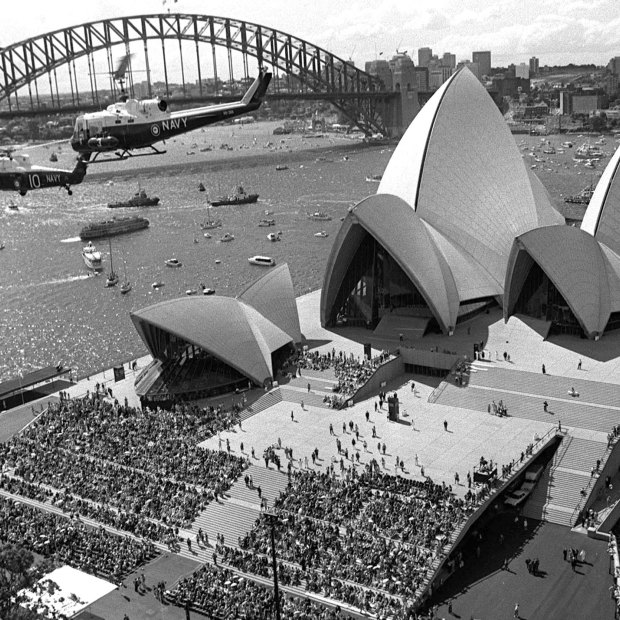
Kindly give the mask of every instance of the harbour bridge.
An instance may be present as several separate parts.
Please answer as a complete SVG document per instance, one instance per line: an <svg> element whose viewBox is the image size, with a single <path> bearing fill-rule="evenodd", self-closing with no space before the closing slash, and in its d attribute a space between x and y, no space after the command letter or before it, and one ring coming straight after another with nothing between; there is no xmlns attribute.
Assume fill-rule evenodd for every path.
<svg viewBox="0 0 620 620"><path fill-rule="evenodd" d="M116 100L120 93L114 78L115 66L119 57L128 57L127 86L130 96L147 97L163 94L172 104L230 100L235 97L234 87L251 81L254 67L269 67L274 76L267 101L294 99L328 101L364 132L389 134L402 123L399 119L401 104L399 93L387 91L381 80L322 48L292 35L259 24L208 15L168 13L106 19L61 29L12 44L0 50L0 117L39 116L101 109ZM139 83L135 77L140 74L146 74Z"/></svg>

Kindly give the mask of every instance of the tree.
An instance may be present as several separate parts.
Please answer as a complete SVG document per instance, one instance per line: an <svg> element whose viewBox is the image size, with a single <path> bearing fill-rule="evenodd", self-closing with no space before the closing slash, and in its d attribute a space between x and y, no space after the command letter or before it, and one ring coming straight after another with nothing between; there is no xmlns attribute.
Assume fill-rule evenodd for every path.
<svg viewBox="0 0 620 620"><path fill-rule="evenodd" d="M28 550L9 544L0 546L0 618L7 620L24 620L36 617L34 613L21 607L17 594L22 589L30 585L33 577L31 571L34 561L34 557Z"/></svg>

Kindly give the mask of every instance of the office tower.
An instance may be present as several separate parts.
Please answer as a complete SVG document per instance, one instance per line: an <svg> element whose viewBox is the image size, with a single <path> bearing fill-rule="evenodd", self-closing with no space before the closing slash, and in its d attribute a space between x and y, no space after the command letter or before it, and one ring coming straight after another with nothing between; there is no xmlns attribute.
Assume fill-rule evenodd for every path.
<svg viewBox="0 0 620 620"><path fill-rule="evenodd" d="M483 76L491 76L491 51L477 51L472 53L472 62L478 64L479 70L479 76L480 80Z"/></svg>
<svg viewBox="0 0 620 620"><path fill-rule="evenodd" d="M427 67L433 55L432 53L432 49L427 47L423 47L418 49L418 65L423 67Z"/></svg>

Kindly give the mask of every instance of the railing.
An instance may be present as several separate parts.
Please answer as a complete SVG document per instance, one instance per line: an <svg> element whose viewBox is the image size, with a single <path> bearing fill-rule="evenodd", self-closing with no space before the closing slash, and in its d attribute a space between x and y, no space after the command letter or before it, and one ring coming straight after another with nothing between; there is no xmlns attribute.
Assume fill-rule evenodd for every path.
<svg viewBox="0 0 620 620"><path fill-rule="evenodd" d="M582 490L580 499L572 513L569 522L572 528L575 526L580 513L587 502L592 488L600 478L592 476L588 479L588 484ZM608 443L606 450L601 461L601 469L603 469L618 439L614 439Z"/></svg>
<svg viewBox="0 0 620 620"><path fill-rule="evenodd" d="M540 452L549 445L551 439L561 433L557 428L553 427L534 442L532 450L530 454L524 457L521 467L513 473L507 474L504 482L490 493L489 495L460 526L454 530L451 537L453 541L449 543L449 548L444 554L433 574L424 588L417 597L416 605L421 604L428 594L429 589L437 578L453 550L461 542L465 535L493 501L523 472ZM510 463L515 465L520 460L516 459ZM503 478L499 475L498 480Z"/></svg>

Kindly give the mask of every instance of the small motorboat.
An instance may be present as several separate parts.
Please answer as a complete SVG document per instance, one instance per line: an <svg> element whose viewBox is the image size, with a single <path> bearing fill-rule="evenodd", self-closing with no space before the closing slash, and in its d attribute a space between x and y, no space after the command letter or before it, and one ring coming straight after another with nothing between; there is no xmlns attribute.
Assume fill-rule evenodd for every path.
<svg viewBox="0 0 620 620"><path fill-rule="evenodd" d="M177 268L182 267L182 263L177 259L175 258L170 258L165 261L165 263L168 267Z"/></svg>
<svg viewBox="0 0 620 620"><path fill-rule="evenodd" d="M223 237L219 240L222 242L229 242L234 240L236 238L230 233L225 233Z"/></svg>
<svg viewBox="0 0 620 620"><path fill-rule="evenodd" d="M198 293L199 292L195 289L189 289L185 291L186 295L189 296L197 295Z"/></svg>
<svg viewBox="0 0 620 620"><path fill-rule="evenodd" d="M212 235L209 233L207 232L203 234L204 238L208 239L212 238Z"/></svg>
<svg viewBox="0 0 620 620"><path fill-rule="evenodd" d="M314 234L315 237L321 237L323 238L328 237L328 233L324 230L323 230Z"/></svg>
<svg viewBox="0 0 620 620"><path fill-rule="evenodd" d="M288 166L285 164L280 164L275 166L276 171L281 171L288 170Z"/></svg>
<svg viewBox="0 0 620 620"><path fill-rule="evenodd" d="M380 174L373 174L375 175L370 175L366 176L366 182L373 183L379 183L382 179L382 175Z"/></svg>
<svg viewBox="0 0 620 620"><path fill-rule="evenodd" d="M8 209L11 210L15 211L19 210L19 206L14 202L12 202L8 205Z"/></svg>
<svg viewBox="0 0 620 620"><path fill-rule="evenodd" d="M216 259L215 262L215 264L221 264L221 260L220 259Z"/></svg>
<svg viewBox="0 0 620 620"><path fill-rule="evenodd" d="M203 295L211 295L215 294L215 289L204 286L206 285L201 285Z"/></svg>
<svg viewBox="0 0 620 620"><path fill-rule="evenodd" d="M268 240L272 242L280 241L281 239L280 237L281 233L269 233L267 236Z"/></svg>
<svg viewBox="0 0 620 620"><path fill-rule="evenodd" d="M164 286L164 283L160 281L157 281L152 283L152 288L154 289L158 289Z"/></svg>
<svg viewBox="0 0 620 620"><path fill-rule="evenodd" d="M248 262L253 265L264 266L270 267L275 266L276 262L272 257L262 256L256 256L248 258Z"/></svg>
<svg viewBox="0 0 620 620"><path fill-rule="evenodd" d="M258 224L259 227L266 227L275 226L275 219L261 219Z"/></svg>
<svg viewBox="0 0 620 620"><path fill-rule="evenodd" d="M125 280L121 285L120 290L121 294L125 294L132 290L132 284L127 280Z"/></svg>

